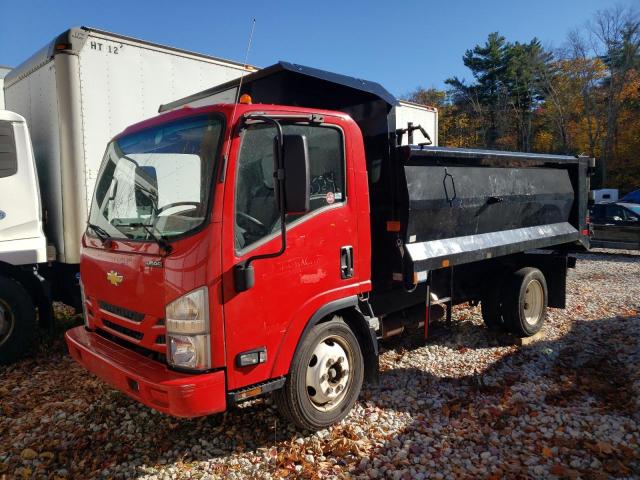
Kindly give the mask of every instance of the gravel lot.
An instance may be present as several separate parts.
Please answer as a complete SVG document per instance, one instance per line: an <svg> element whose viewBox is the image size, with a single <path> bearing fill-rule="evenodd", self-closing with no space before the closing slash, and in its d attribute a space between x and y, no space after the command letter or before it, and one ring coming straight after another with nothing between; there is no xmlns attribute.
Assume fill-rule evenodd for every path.
<svg viewBox="0 0 640 480"><path fill-rule="evenodd" d="M453 330L434 324L428 344L408 336L383 345L381 387L365 389L351 415L338 426L313 434L295 429L278 418L268 399L255 401L218 416L193 420L177 420L149 410L106 386L74 364L67 355L60 338L45 341L36 357L9 367L0 367L0 478L141 478L145 479L214 478L473 478L640 478L640 252L601 252L582 256L569 278L570 301L567 310L552 310L542 336L528 346L518 346L485 330L477 308L463 306L455 309ZM66 325L74 322L61 309L58 314Z"/></svg>

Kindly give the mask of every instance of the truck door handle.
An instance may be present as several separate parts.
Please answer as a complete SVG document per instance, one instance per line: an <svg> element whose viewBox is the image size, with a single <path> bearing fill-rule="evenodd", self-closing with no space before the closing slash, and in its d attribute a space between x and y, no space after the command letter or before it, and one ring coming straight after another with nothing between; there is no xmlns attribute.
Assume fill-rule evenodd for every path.
<svg viewBox="0 0 640 480"><path fill-rule="evenodd" d="M352 278L354 273L353 252L353 246L342 246L340 252L340 265L341 279L345 279Z"/></svg>

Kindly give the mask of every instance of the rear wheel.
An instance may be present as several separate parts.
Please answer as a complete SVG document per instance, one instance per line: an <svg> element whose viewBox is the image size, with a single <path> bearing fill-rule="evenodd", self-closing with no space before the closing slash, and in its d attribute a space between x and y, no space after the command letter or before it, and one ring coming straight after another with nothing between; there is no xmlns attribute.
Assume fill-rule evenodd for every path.
<svg viewBox="0 0 640 480"><path fill-rule="evenodd" d="M328 322L316 325L303 340L292 362L290 373L283 388L274 393L276 404L280 412L298 426L311 430L319 430L343 419L352 408L360 392L363 383L364 363L359 344L354 334L342 318L337 316Z"/></svg>
<svg viewBox="0 0 640 480"><path fill-rule="evenodd" d="M28 292L18 283L10 278L0 277L0 364L9 364L19 359L31 349L35 339L36 321L34 304Z"/></svg>
<svg viewBox="0 0 640 480"><path fill-rule="evenodd" d="M495 288L487 292L486 292L481 301L481 311L483 320L487 328L494 331L499 331L505 329L503 314L503 307L502 300L500 297L501 289Z"/></svg>
<svg viewBox="0 0 640 480"><path fill-rule="evenodd" d="M524 337L532 336L541 330L545 319L548 296L545 277L540 270L530 267L520 269L514 273L510 281L510 289L504 304L504 314L505 324L511 333L517 336Z"/></svg>

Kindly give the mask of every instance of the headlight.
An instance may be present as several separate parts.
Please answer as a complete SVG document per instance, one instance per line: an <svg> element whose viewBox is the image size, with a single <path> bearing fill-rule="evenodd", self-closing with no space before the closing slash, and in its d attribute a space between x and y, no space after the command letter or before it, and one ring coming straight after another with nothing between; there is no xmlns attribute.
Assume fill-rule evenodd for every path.
<svg viewBox="0 0 640 480"><path fill-rule="evenodd" d="M210 368L209 310L208 291L206 287L202 287L186 294L167 305L166 312L167 358L170 364L178 367L199 370L204 370Z"/></svg>

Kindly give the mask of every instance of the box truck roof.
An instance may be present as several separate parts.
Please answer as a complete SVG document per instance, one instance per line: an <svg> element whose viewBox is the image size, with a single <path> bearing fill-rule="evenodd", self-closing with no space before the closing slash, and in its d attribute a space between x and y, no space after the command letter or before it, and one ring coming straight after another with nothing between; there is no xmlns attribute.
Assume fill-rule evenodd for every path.
<svg viewBox="0 0 640 480"><path fill-rule="evenodd" d="M245 69L256 72L257 67L208 55L196 53L181 49L147 41L90 27L83 26L71 28L60 34L22 63L10 71L5 78L5 88L28 75L48 62L55 55L59 53L76 54L84 47L89 36L112 41L116 40L126 44L150 48L157 51L162 51L186 57L223 65L229 67L235 67L241 70Z"/></svg>

